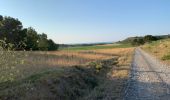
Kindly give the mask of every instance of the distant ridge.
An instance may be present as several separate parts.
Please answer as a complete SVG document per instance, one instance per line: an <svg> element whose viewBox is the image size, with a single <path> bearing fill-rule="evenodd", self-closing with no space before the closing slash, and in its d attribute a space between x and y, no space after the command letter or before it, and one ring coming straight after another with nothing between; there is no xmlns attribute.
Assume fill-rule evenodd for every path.
<svg viewBox="0 0 170 100"><path fill-rule="evenodd" d="M118 42L125 43L129 43L133 41L135 39L143 39L145 37L143 36L138 36L134 37L129 37L121 41ZM170 38L170 34L166 35L157 35L153 36L156 37L159 41L161 39L165 39Z"/></svg>

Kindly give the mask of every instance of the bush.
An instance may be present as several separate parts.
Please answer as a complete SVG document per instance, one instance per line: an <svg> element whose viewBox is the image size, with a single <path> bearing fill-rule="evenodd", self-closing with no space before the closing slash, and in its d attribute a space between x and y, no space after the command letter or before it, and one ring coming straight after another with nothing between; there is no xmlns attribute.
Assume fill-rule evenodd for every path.
<svg viewBox="0 0 170 100"><path fill-rule="evenodd" d="M145 42L149 42L156 41L158 39L154 36L150 35L146 35L145 37L144 35L144 40Z"/></svg>
<svg viewBox="0 0 170 100"><path fill-rule="evenodd" d="M162 58L162 60L170 60L170 54L166 55L165 54Z"/></svg>
<svg viewBox="0 0 170 100"><path fill-rule="evenodd" d="M92 62L89 64L93 69L94 67L97 73L102 69L102 64L97 62Z"/></svg>
<svg viewBox="0 0 170 100"><path fill-rule="evenodd" d="M145 43L143 39L139 38L134 39L131 43L131 44L135 46L143 45Z"/></svg>

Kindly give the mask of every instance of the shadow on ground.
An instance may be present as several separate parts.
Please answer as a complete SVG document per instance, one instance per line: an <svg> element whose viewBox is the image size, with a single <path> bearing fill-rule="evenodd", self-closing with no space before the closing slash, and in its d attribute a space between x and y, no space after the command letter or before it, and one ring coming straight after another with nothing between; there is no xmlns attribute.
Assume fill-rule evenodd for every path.
<svg viewBox="0 0 170 100"><path fill-rule="evenodd" d="M132 77L129 83L128 88L125 94L125 100L147 100L145 99L154 100L169 100L170 96L170 85L166 83L163 79L159 78L159 74L163 75L166 73L154 71L143 71L133 70L134 73L139 73L144 76L145 76L146 72L148 76L149 75L154 75L158 76L158 79L155 80L153 77L153 79L146 77L143 78L147 79L142 81L138 75L135 75L135 78L133 74ZM165 74L168 75L168 73Z"/></svg>

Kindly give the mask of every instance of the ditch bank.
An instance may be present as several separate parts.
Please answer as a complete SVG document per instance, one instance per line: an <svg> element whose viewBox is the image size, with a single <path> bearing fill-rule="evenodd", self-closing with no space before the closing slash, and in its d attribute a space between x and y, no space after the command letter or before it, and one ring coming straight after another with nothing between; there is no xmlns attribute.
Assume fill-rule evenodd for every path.
<svg viewBox="0 0 170 100"><path fill-rule="evenodd" d="M0 83L0 100L31 100L29 99L36 100L89 100L112 100L116 99L117 100L122 99L122 91L126 85L126 82L128 78L128 73L129 67L127 66L117 66L118 61L116 57L111 59L103 60L101 61L91 62L86 65L80 66L75 66L64 68L58 68L55 70L50 70L40 73L36 74L24 79L12 82Z"/></svg>

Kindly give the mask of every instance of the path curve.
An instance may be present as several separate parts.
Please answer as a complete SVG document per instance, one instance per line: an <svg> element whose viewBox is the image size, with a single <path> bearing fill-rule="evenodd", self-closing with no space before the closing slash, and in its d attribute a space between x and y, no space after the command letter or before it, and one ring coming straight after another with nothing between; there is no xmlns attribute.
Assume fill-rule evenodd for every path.
<svg viewBox="0 0 170 100"><path fill-rule="evenodd" d="M129 85L127 88L127 92L125 94L125 100L170 100L170 67L164 65L155 58L142 50L139 48L138 47L135 51L134 58L132 65L131 77Z"/></svg>

